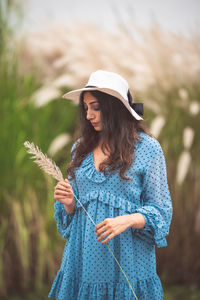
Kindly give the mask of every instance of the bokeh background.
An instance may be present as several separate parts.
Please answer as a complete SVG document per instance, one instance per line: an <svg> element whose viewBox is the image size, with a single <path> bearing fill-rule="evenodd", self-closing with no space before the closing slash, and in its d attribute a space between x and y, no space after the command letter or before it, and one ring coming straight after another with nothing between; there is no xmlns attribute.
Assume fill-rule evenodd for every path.
<svg viewBox="0 0 200 300"><path fill-rule="evenodd" d="M165 289L165 299L200 299L200 140L199 136L200 120L200 37L199 24L200 2L196 0L144 1L91 0L79 1L0 0L0 136L1 140L0 157L0 299L23 300L46 299L52 282L61 261L65 240L59 237L54 219L53 196L55 180L41 171L30 159L23 144L27 140L35 143L57 163L65 177L76 126L78 121L76 105L61 98L62 94L73 88L84 86L90 73L98 68L120 73L129 83L136 102L143 102L145 109L145 120L151 131L161 144L166 158L169 185L173 202L174 212L167 248L157 249L157 268Z"/></svg>

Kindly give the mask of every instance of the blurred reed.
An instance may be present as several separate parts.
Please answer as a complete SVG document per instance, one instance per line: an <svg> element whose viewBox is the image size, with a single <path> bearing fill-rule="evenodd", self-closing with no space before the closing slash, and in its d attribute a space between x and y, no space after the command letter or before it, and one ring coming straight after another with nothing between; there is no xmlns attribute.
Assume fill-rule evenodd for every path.
<svg viewBox="0 0 200 300"><path fill-rule="evenodd" d="M0 137L1 142L0 153L0 163L1 167L0 178L0 276L0 297L7 296L17 292L22 294L27 290L39 290L45 283L49 284L51 278L55 272L55 263L59 261L61 252L57 251L56 245L62 244L62 240L58 237L56 227L53 220L53 189L54 181L46 175L41 173L32 163L24 150L24 140L31 139L47 151L56 137L64 135L64 142L59 141L59 147L55 145L51 150L65 173L66 163L70 146L70 138L74 130L74 123L76 119L76 107L54 96L55 101L39 108L30 100L33 94L41 86L36 73L29 71L23 74L18 70L23 61L19 59L19 54L10 21L10 17L16 7L13 7L13 1L0 1L0 120L1 124ZM68 131L68 140L65 135Z"/></svg>
<svg viewBox="0 0 200 300"><path fill-rule="evenodd" d="M167 164L168 178L174 209L173 220L167 248L158 249L158 271L165 285L185 285L189 284L199 286L200 280L200 261L199 257L200 239L200 158L199 154L200 146L199 132L200 124L200 51L198 34L187 38L182 35L163 32L158 25L149 30L134 27L131 36L127 31L119 30L117 34L109 34L89 25L75 25L50 28L48 32L29 33L23 40L15 39L9 26L10 1L3 1L7 4L6 15L0 3L0 105L1 127L0 134L2 147L0 149L1 168L0 179L1 185L0 194L1 203L0 220L1 231L0 236L0 281L1 295L7 295L13 291L38 290L45 283L50 284L55 274L57 265L61 258L64 242L59 239L53 219L53 180L39 171L29 160L24 151L23 141L32 140L47 153L52 153L64 174L75 126L77 109L73 104L64 100L59 101L58 97L70 87L75 88L84 85L90 73L99 68L119 72L128 80L136 102L145 102L145 120L162 145ZM189 295L184 291L186 300Z"/></svg>
<svg viewBox="0 0 200 300"><path fill-rule="evenodd" d="M158 250L158 268L159 272L166 282L186 284L187 283L195 283L199 286L200 278L200 262L198 251L200 244L199 234L200 194L199 182L200 178L200 158L199 154L200 142L198 135L198 129L200 125L200 60L199 33L194 34L189 38L182 35L163 31L157 24L147 31L138 27L132 28L132 33L128 30L124 31L119 28L118 32L114 34L104 32L94 26L87 25L71 24L71 27L55 26L46 31L40 32L27 36L22 53L29 59L22 69L22 73L31 68L30 57L33 62L39 61L42 67L41 79L45 87L50 86L57 89L62 89L66 84L75 88L83 86L86 82L90 73L99 68L119 72L128 80L136 102L145 102L145 119L155 137L159 139L164 151L167 163L168 177L174 208L174 214L168 248ZM35 101L38 105L39 98L36 93Z"/></svg>

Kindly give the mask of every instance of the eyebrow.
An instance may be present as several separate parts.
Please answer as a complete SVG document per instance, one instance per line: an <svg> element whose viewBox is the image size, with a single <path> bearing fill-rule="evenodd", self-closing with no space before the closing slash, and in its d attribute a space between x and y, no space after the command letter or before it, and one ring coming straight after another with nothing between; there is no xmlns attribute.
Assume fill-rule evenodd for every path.
<svg viewBox="0 0 200 300"><path fill-rule="evenodd" d="M97 102L99 101L95 101L88 103L89 104L99 103ZM88 105L85 103L84 101L84 105Z"/></svg>

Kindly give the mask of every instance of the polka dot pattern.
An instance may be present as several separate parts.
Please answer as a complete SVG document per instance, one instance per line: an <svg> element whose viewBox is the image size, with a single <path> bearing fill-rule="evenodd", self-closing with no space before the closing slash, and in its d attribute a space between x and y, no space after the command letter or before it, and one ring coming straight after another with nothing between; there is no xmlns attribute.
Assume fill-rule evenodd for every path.
<svg viewBox="0 0 200 300"><path fill-rule="evenodd" d="M144 216L146 222L144 228L140 229L129 228L125 231L108 242L111 249L122 267L132 286L139 300L158 300L163 299L163 293L161 283L156 271L155 246L160 247L166 246L166 237L168 233L172 214L171 200L167 182L165 159L159 142L144 133L139 133L143 140L137 144L135 150L136 158L132 165L127 172L127 176L133 179L129 182L121 179L118 173L105 175L95 169L93 158L93 153L89 153L76 172L75 178L71 183L75 193L89 213L96 224L107 218L138 212ZM93 223L77 202L75 214L72 216L68 214L60 202L55 202L55 218L58 230L62 237L67 239L60 268L54 280L48 297L63 300L114 300L125 300L134 299L132 292L123 274L106 246L98 242Z"/></svg>

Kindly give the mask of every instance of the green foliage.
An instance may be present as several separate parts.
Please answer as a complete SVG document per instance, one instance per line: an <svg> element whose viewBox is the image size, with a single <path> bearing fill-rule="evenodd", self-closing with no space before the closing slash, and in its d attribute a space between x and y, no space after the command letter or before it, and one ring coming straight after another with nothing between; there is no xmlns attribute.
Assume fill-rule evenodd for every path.
<svg viewBox="0 0 200 300"><path fill-rule="evenodd" d="M51 177L43 173L30 159L23 145L25 140L33 141L45 153L53 139L63 132L73 135L77 114L77 108L63 99L55 99L44 106L37 108L32 101L32 95L40 86L37 74L32 72L21 76L19 70L20 56L15 48L12 35L13 29L9 27L10 14L16 1L0 1L0 118L1 124L0 137L1 141L0 156L0 228L0 297L7 299L46 299L47 291L45 285L50 285L61 259L64 243L57 233L56 224L53 219L53 189L55 182ZM200 122L199 114L191 114L190 107L193 101L200 102L200 89L196 79L193 83L181 84L171 79L168 89L164 89L159 81L148 89L136 95L136 99L153 99L159 108L159 112L145 109L148 126L158 114L163 115L166 121L158 138L163 148L166 159L169 185L173 202L174 214L167 248L158 249L158 271L164 284L168 286L177 285L166 289L165 299L196 299L200 296L198 288L194 284L199 286L200 278L200 268L199 251L200 245L199 232L196 225L199 221L197 215L200 210L199 202L200 194L200 158L199 154L200 144L199 134ZM178 186L176 178L178 161L184 149L183 140L183 132L186 127L192 128L194 132L192 147L188 150L191 156L191 161L186 178L182 184ZM69 153L71 145L67 146L55 155L54 159L66 176L66 164L69 159ZM188 96L182 100L180 96L180 89L184 90ZM15 292L23 296L10 297ZM170 67L170 73L172 77L173 71ZM168 63L164 61L166 68Z"/></svg>
<svg viewBox="0 0 200 300"><path fill-rule="evenodd" d="M62 99L56 99L43 107L37 108L31 100L32 93L41 85L36 81L37 74L20 75L19 70L19 55L12 45L12 31L8 28L10 3L6 1L0 4L0 22L1 26L0 33L0 114L1 124L0 137L1 141L0 156L1 171L0 176L0 224L1 228L0 239L0 282L1 296L16 291L24 291L30 287L37 290L45 282L49 282L49 276L55 273L55 262L57 258L57 245L63 245L63 241L58 237L55 223L53 219L53 188L55 181L47 175L42 173L39 169L30 159L23 144L27 140L32 141L39 146L45 153L54 138L61 133L66 132L73 134L77 108ZM66 176L66 161L62 160L60 163ZM69 155L69 146L65 150L65 160Z"/></svg>
<svg viewBox="0 0 200 300"><path fill-rule="evenodd" d="M200 211L199 198L200 200L200 158L199 154L200 144L199 134L200 122L199 113L195 114L191 114L191 103L195 101L200 104L200 88L199 84L195 84L186 86L177 86L175 81L167 91L158 85L147 90L140 98L153 98L158 105L159 109L159 114L164 116L166 121L158 139L162 146L166 158L168 181L173 204L173 217L168 240L168 248L157 249L158 261L158 272L164 282L168 284L197 284L199 287L200 279L200 271L199 250L200 246L199 231L199 222L198 215ZM185 180L179 185L177 181L177 176L178 164L181 154L187 150L191 157L191 162ZM187 126L194 131L194 139L190 148L185 149L183 139L184 131ZM152 114L151 111L150 117L147 121L150 126L152 120L158 113ZM181 88L186 93L185 99L180 99L180 92ZM149 115L147 110L146 114Z"/></svg>
<svg viewBox="0 0 200 300"><path fill-rule="evenodd" d="M194 300L198 300L200 297L200 290L195 286L172 286L165 290L164 291L164 300L189 300L187 299Z"/></svg>

